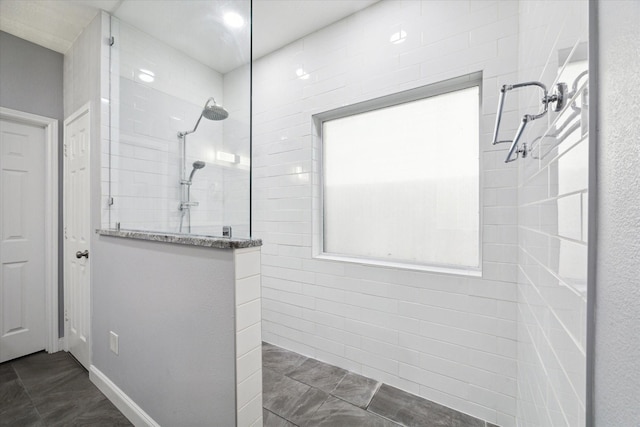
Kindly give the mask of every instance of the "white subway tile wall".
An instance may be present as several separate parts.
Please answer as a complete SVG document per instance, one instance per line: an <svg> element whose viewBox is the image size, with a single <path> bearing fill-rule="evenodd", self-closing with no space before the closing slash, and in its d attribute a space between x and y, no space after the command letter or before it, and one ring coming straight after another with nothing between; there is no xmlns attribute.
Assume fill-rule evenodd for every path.
<svg viewBox="0 0 640 427"><path fill-rule="evenodd" d="M262 320L264 340L374 378L502 426L515 426L517 362L517 275L518 165L502 163L507 147L490 145L499 86L518 78L518 9L512 1L382 1L255 61L253 80L253 224L255 237L262 238ZM318 239L319 151L312 138L312 114L477 71L483 72L480 136L482 278L313 259L314 243ZM504 132L514 134L519 121L517 95L505 105ZM404 42L390 43L392 34L405 31Z"/></svg>
<svg viewBox="0 0 640 427"><path fill-rule="evenodd" d="M262 426L262 356L261 315L261 255L259 247L244 249L238 249L234 251L235 268L235 287L236 291L235 300L236 324L236 385L237 423L238 427Z"/></svg>
<svg viewBox="0 0 640 427"><path fill-rule="evenodd" d="M177 136L178 132L192 130L207 99L213 96L220 106L230 99L230 117L224 121L211 121L203 119L196 132L186 137L186 175L190 174L192 163L197 160L204 161L206 166L196 172L191 189L191 200L200 204L191 209L192 233L222 235L222 225L235 225L235 237L249 237L249 161L241 163L241 159L248 159L249 145L249 79L246 73L236 73L238 77L229 78L146 34L112 17L111 30L116 42L111 49L111 144L103 144L103 150L110 154L110 174L106 163L103 175L104 194L109 195L109 176L111 180L110 188L114 203L111 209L105 212L111 227L118 221L123 228L178 232L181 218L179 207L181 198L182 142ZM141 76L153 76L153 81L145 82Z"/></svg>
<svg viewBox="0 0 640 427"><path fill-rule="evenodd" d="M588 194L588 136L583 102L585 78L580 78L573 89L577 89L574 109L570 106L563 113L552 113L527 130L524 140L533 147L531 157L519 160L518 213L519 236L518 295L518 425L529 426L585 425L585 397L586 283L587 265L586 206ZM521 1L520 6L519 81L539 80L550 88L556 81L568 83L570 91L580 72L587 70L586 51L588 40L588 2L566 1ZM539 92L535 91L520 97L520 114L531 113L539 106Z"/></svg>

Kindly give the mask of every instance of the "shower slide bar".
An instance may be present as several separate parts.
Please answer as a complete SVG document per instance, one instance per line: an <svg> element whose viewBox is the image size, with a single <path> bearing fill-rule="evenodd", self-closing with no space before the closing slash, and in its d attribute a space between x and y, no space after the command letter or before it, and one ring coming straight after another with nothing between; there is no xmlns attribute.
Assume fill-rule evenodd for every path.
<svg viewBox="0 0 640 427"><path fill-rule="evenodd" d="M229 114L222 106L218 105L214 98L210 97L206 102L192 130L178 132L177 137L182 143L182 178L179 182L181 189L181 200L179 205L180 217L179 232L182 233L185 216L187 216L188 223L187 228L188 233L191 233L191 207L196 207L200 204L191 201L191 187L193 178L195 173L206 166L205 162L198 160L192 164L193 168L187 179L186 154L187 135L195 133L203 117L209 120L215 121L219 121L227 119Z"/></svg>
<svg viewBox="0 0 640 427"><path fill-rule="evenodd" d="M564 82L556 84L554 93L549 95L546 87L543 83L535 81L531 81L509 85L503 85L500 91L500 95L497 112L492 145L503 143L510 143L511 145L504 163L508 163L518 159L521 154L523 158L527 157L528 150L525 142L520 148L518 143L528 123L538 119L546 115L549 109L549 104L556 103L552 111L557 112L564 108L567 91L567 86ZM513 140L499 140L498 138L505 98L508 91L529 86L535 86L542 90L543 94L542 101L542 110L536 114L526 114L524 115Z"/></svg>

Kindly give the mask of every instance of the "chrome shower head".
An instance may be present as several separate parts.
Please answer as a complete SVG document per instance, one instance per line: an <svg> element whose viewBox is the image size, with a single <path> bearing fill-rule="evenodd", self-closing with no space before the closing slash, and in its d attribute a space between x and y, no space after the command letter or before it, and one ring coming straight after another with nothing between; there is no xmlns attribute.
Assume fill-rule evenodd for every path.
<svg viewBox="0 0 640 427"><path fill-rule="evenodd" d="M189 177L188 182L191 183L193 177L196 171L205 167L205 162L201 161L198 160L193 163L193 168Z"/></svg>
<svg viewBox="0 0 640 427"><path fill-rule="evenodd" d="M196 131L202 118L204 117L209 120L218 121L226 119L230 115L222 106L218 105L213 97L212 97L207 100L199 117L193 129L189 131L184 131L178 132L178 137L183 138L187 135ZM208 105L212 102L212 105Z"/></svg>
<svg viewBox="0 0 640 427"><path fill-rule="evenodd" d="M206 106L204 108L202 114L206 119L217 121L226 119L229 114L222 106L217 105L214 100L214 105Z"/></svg>

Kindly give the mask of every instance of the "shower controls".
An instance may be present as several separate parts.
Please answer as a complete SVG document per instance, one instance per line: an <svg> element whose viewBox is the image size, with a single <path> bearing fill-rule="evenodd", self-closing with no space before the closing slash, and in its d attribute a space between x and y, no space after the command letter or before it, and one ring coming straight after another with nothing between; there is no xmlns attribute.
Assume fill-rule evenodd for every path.
<svg viewBox="0 0 640 427"><path fill-rule="evenodd" d="M181 202L179 208L179 210L183 211L186 210L190 209L190 207L195 207L199 206L199 202Z"/></svg>

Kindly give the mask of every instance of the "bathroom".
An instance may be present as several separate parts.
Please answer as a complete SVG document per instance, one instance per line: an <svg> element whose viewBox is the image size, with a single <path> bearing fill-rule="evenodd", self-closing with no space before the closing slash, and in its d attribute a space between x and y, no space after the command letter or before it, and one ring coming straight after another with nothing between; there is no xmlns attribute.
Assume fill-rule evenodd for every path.
<svg viewBox="0 0 640 427"><path fill-rule="evenodd" d="M88 255L75 266L88 267L90 335L87 368L94 382L135 425L231 425L205 421L235 419L236 425L258 425L278 412L262 394L261 341L334 366L494 425L633 425L638 418L638 356L637 246L637 173L629 159L640 158L634 140L638 78L630 61L637 49L638 2L534 1L360 1L312 30L258 52L259 43L279 29L267 26L269 12L294 21L300 15L321 16L322 2L305 1L167 2L165 11L129 0L101 5L58 59L57 112L38 111L38 94L15 95L16 62L4 59L19 54L18 25L3 24L1 107L58 119L59 142L81 108L89 104L90 176L86 205L89 220ZM371 109L368 101L390 113L399 93L407 101L451 92L477 88L473 146L438 144L407 157L404 141L393 141L396 150L372 142L373 134L338 158L330 158L321 124ZM146 24L174 36L196 26L210 3L220 10L234 5L246 25L230 31L228 65L218 67L193 59L210 44L182 40L182 50L159 39ZM566 102L543 104L538 86L506 90L498 135L494 134L502 86L541 81L554 96L566 82ZM326 185L331 160L336 160L336 176L363 186L343 195ZM413 168L417 183L381 182L387 163L402 172ZM494 136L511 143L525 114L537 114L546 104L548 112L525 127L519 144L492 144ZM65 337L65 310L72 306L61 292L55 301L63 308L47 315ZM385 169L361 166L376 153L384 159ZM367 202L363 217L354 211L359 193ZM1 0L3 21L16 2ZM226 111L228 118L209 120L207 111ZM437 189L444 185L465 196L456 199ZM250 335L253 343L240 352L236 346ZM444 233L427 229L431 224L446 224ZM54 339L43 349L66 348ZM434 198L417 197L413 185ZM450 224L464 224L464 233L451 229ZM59 277L71 269L60 261ZM621 90L615 80L630 80ZM58 182L65 181L61 165Z"/></svg>

